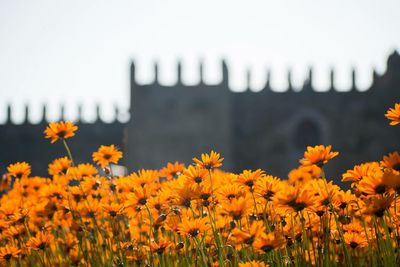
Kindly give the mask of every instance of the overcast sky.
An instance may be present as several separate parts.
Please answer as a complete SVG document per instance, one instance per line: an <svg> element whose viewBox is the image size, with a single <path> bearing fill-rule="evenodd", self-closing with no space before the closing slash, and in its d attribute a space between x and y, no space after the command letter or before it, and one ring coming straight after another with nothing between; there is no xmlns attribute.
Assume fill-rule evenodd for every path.
<svg viewBox="0 0 400 267"><path fill-rule="evenodd" d="M353 66L357 69L357 83L362 90L369 87L373 67L379 72L384 72L387 56L400 46L400 0L338 0L332 1L298 0L260 1L206 0L199 1L181 0L148 0L144 1L128 0L0 0L0 124L5 118L5 105L10 102L16 106L13 117L16 122L21 121L24 103L29 103L34 121L41 117L41 103L48 103L50 110L49 119L58 119L58 105L64 102L67 106L66 115L71 119L75 118L78 103L84 104L84 114L88 119L93 118L95 103L102 103L102 115L105 120L112 118L113 105L117 104L126 110L129 106L129 66L131 60L135 60L137 67L137 79L141 84L153 81L153 62L160 62L160 82L169 85L176 83L176 61L181 58L184 68L183 77L184 83L193 84L198 82L198 62L202 59L205 63L205 81L213 84L220 80L220 59L225 58L229 65L231 90L240 91L246 87L245 70L250 69L252 73L251 87L258 90L264 86L266 69L270 67L272 74L272 86L278 90L286 89L286 70L292 69L294 86L299 86L303 83L308 66L313 66L316 86L320 91L328 87L329 68L336 69L336 86L343 90L350 88L350 71Z"/></svg>

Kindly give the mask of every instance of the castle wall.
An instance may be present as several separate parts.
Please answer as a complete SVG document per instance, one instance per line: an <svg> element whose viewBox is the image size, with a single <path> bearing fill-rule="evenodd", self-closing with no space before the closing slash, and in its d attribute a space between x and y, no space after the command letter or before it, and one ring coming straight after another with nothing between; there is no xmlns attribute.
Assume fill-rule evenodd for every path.
<svg viewBox="0 0 400 267"><path fill-rule="evenodd" d="M363 162L381 160L384 155L397 150L400 139L400 128L389 126L389 122L384 116L387 110L395 104L400 99L400 69L395 66L388 65L388 72L381 76L375 75L374 81L370 89L365 92L358 92L355 87L349 92L338 92L333 89L327 92L319 93L314 91L311 84L306 84L302 91L298 92L291 90L284 93L273 93L267 88L261 93L246 92L234 95L234 104L234 155L239 155L234 162L235 169L239 171L244 168L261 168L272 174L285 177L290 170L298 165L298 159L302 158L307 145L331 144L334 150L340 152L340 156L331 161L326 168L330 179L337 181L341 180L341 174L355 165Z"/></svg>
<svg viewBox="0 0 400 267"><path fill-rule="evenodd" d="M165 87L154 84L143 86L135 86L133 90L132 119L128 127L129 164L142 168L159 168L170 162L178 161L190 164L192 157L198 157L202 153L209 152L212 148L227 157L225 167L231 167L230 161L232 157L231 150L231 105L230 100L232 96L228 89L220 86L204 86L206 85Z"/></svg>
<svg viewBox="0 0 400 267"><path fill-rule="evenodd" d="M319 93L314 91L312 83L312 71L301 91L296 92L290 87L286 93L274 93L267 82L266 88L260 92L233 93L229 90L227 65L222 65L222 82L216 85L207 85L202 82L194 86L185 86L180 81L180 68L178 68L178 84L170 87L160 85L157 81L157 69L155 83L140 86L136 83L134 65L131 66L131 120L127 123L115 122L108 124L98 119L95 123L77 123L79 129L76 136L68 140L76 163L90 162L92 153L101 145L115 144L124 151L124 160L120 163L127 166L129 172L142 168L159 168L170 162L178 161L190 164L192 158L213 149L225 156L224 169L239 172L246 169L261 168L274 175L286 177L289 170L298 165L298 160L302 157L307 145L329 144L341 154L329 163L326 170L329 178L339 181L343 172L362 162L381 160L384 155L399 149L400 127L391 127L383 114L400 99L400 56L394 52L388 59L387 71L382 75L374 74L372 87L367 92L357 92L354 80L351 92L336 92L332 81L332 88L329 92ZM43 120L38 124L32 124L27 121L21 125L14 125L9 119L5 125L0 125L0 169L5 170L6 166L17 161L26 161L32 164L34 175L47 175L47 163L54 159L66 155L63 145L59 142L52 144L44 136L43 132L48 123Z"/></svg>
<svg viewBox="0 0 400 267"><path fill-rule="evenodd" d="M49 163L56 158L67 156L64 146L60 141L53 144L50 143L50 139L45 139L43 133L48 123L43 121L38 124L25 123L21 125L16 125L9 123L0 126L0 138L1 142L0 151L0 170L5 171L7 166L12 163L25 161L32 165L32 175L47 176L47 168ZM105 145L114 144L118 146L122 149L124 148L123 137L124 124L117 122L108 124L100 121L93 124L83 123L77 123L78 129L75 136L67 140L69 146L76 164L83 163L92 163L92 152L96 151L100 145Z"/></svg>

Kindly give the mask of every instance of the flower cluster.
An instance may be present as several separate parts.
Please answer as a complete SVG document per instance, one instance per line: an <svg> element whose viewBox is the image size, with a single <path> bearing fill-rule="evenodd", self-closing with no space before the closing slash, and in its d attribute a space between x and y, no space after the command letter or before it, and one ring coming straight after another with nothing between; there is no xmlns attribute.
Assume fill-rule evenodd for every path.
<svg viewBox="0 0 400 267"><path fill-rule="evenodd" d="M106 170L111 163L117 164L123 153L113 145L100 147L93 155L93 160L99 167L89 163L74 164L65 139L72 136L77 128L71 123L51 123L44 133L54 142L62 138L69 156L56 159L48 165L48 177L32 176L29 163L23 162L11 164L3 176L1 187L3 194L0 200L0 265L7 266L243 266L297 266L316 265L320 266L341 265L367 266L372 265L395 266L399 263L400 215L398 195L400 191L400 155L397 151L384 156L381 161L363 163L344 173L342 180L350 183L351 190L343 190L332 182L327 181L323 167L339 154L329 146L308 147L299 166L290 172L287 179L278 178L260 169L234 173L221 170L223 158L214 151L193 159L193 164L171 163L159 170L142 169L125 176L116 176Z"/></svg>

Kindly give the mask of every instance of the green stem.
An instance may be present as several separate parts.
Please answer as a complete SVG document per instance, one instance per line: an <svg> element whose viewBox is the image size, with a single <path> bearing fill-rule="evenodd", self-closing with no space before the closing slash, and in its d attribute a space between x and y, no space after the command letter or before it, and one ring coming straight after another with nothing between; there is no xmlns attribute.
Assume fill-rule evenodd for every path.
<svg viewBox="0 0 400 267"><path fill-rule="evenodd" d="M65 139L62 139L64 146L70 159L72 163L72 167L73 166L75 165L73 160L71 152L67 143Z"/></svg>

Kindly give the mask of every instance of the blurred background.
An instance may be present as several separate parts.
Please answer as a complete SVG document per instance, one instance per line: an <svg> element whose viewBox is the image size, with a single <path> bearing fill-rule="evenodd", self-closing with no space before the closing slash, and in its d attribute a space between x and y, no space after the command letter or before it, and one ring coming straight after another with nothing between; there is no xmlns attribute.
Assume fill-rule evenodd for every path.
<svg viewBox="0 0 400 267"><path fill-rule="evenodd" d="M34 174L45 175L49 161L65 154L61 144L50 145L43 137L43 131L48 121L64 119L75 121L80 128L76 136L69 141L76 159L81 162L90 161L92 152L100 145L116 144L125 152L124 163L130 172L141 168L159 168L171 161L191 162L191 158L211 149L221 152L226 159L224 168L238 172L245 168L263 168L269 173L285 177L290 169L296 167L307 145L330 144L342 154L329 167L333 179L338 180L342 172L363 161L379 160L386 153L397 150L400 133L395 127L389 127L384 114L399 98L400 61L397 52L400 42L398 9L400 2L394 0L318 1L208 1L153 1L102 1L0 0L0 166L2 173L8 164L18 161L27 161L33 165Z"/></svg>

